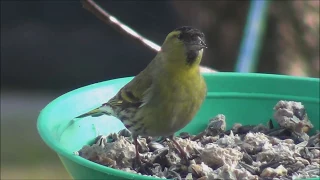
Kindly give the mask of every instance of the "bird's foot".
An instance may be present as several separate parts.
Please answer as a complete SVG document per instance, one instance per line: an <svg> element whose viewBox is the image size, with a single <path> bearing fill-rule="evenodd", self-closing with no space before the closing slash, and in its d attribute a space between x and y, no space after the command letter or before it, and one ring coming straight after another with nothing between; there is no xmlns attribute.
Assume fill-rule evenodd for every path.
<svg viewBox="0 0 320 180"><path fill-rule="evenodd" d="M182 160L182 164L184 164L188 166L189 164L190 166L190 160L194 159L194 157L189 157L188 155L179 144L179 143L175 141L173 136L168 137L170 138L170 139L174 144L179 151L181 160Z"/></svg>
<svg viewBox="0 0 320 180"><path fill-rule="evenodd" d="M182 164L184 164L188 166L190 165L190 161L192 158L188 156L188 154L183 150L179 150L180 152L180 157L182 161Z"/></svg>
<svg viewBox="0 0 320 180"><path fill-rule="evenodd" d="M136 172L147 175L152 175L152 172L149 167L150 167L150 163L146 161L141 160L140 156L139 158L135 158L135 160L133 164L133 168ZM152 167L152 164L151 165Z"/></svg>
<svg viewBox="0 0 320 180"><path fill-rule="evenodd" d="M148 167L148 164L150 168L150 163L146 161L142 162L142 160L139 153L138 148L138 143L139 143L137 139L137 136L133 136L135 147L136 155L135 159L133 163L133 169L137 172L139 173L140 171L141 174L152 175L152 171Z"/></svg>
<svg viewBox="0 0 320 180"><path fill-rule="evenodd" d="M133 165L133 169L138 172L141 172L139 171L144 170L144 168L141 160L140 157L139 158L135 158Z"/></svg>

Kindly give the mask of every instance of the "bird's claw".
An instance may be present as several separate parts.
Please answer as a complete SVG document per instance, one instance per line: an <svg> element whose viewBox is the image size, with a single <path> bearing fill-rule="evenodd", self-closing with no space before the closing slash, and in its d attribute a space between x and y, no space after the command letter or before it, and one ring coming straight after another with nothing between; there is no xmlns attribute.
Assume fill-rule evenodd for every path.
<svg viewBox="0 0 320 180"><path fill-rule="evenodd" d="M181 163L186 165L189 166L190 164L190 160L193 158L189 156L185 153L187 152L182 151L181 153L180 151L180 154L182 162Z"/></svg>
<svg viewBox="0 0 320 180"><path fill-rule="evenodd" d="M149 162L142 162L142 160L140 159L135 159L133 166L133 168L135 171L140 173L143 174L151 175L152 173L148 167Z"/></svg>

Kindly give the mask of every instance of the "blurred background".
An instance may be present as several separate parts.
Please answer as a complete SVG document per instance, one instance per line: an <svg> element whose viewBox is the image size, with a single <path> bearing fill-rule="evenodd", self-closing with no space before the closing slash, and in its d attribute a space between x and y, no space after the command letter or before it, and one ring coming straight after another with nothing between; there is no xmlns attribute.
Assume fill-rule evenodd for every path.
<svg viewBox="0 0 320 180"><path fill-rule="evenodd" d="M150 61L154 57L156 52L118 32L109 25L104 23L82 7L81 3L77 1L1 1L1 179L66 179L70 178L57 157L42 141L37 133L36 122L40 110L57 97L67 92L80 87L105 80L127 76L132 76L140 72ZM194 26L204 31L209 48L205 52L202 64L220 71L235 71L250 7L250 1L231 1L128 1L96 1L108 12L130 27L157 44L161 45L166 35L175 28L184 25ZM300 76L319 77L319 0L307 0L305 1L271 1L265 15L266 20L262 27L262 34L255 72L293 75Z"/></svg>

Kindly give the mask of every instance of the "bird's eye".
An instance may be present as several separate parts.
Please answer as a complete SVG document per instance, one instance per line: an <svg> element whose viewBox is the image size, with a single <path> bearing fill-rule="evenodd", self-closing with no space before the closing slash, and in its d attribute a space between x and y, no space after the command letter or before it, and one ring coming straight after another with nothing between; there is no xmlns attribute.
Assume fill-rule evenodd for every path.
<svg viewBox="0 0 320 180"><path fill-rule="evenodd" d="M177 37L178 39L182 39L180 38L182 37L180 33Z"/></svg>

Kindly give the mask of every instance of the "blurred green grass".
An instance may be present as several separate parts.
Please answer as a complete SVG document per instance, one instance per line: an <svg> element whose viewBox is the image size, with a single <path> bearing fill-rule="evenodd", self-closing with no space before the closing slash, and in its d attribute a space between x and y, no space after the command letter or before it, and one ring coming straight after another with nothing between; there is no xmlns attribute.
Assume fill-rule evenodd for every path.
<svg viewBox="0 0 320 180"><path fill-rule="evenodd" d="M48 103L60 95L62 93L54 92L24 92L20 91L1 90L1 179L71 179L61 163L58 157L41 139L37 131L36 124L39 113Z"/></svg>

